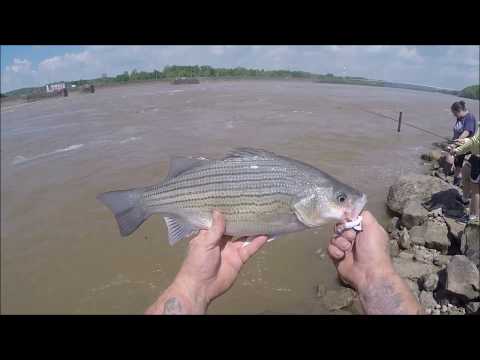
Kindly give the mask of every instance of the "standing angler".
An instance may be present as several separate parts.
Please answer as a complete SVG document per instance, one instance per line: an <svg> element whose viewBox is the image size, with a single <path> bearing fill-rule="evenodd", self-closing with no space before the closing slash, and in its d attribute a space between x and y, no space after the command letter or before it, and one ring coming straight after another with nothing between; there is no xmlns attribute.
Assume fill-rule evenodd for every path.
<svg viewBox="0 0 480 360"><path fill-rule="evenodd" d="M148 217L155 213L160 213L164 218L168 228L169 243L172 245L202 229L211 227L213 209L220 211L225 216L226 226L225 235L238 236L252 236L265 233L271 237L320 226L328 222L346 222L356 219L366 203L366 195L344 184L322 171L308 164L263 150L247 148L240 148L232 151L221 160L211 160L203 158L174 158L171 163L169 173L166 179L158 185L127 190L106 192L96 197L114 213L122 236L127 236L134 232Z"/></svg>

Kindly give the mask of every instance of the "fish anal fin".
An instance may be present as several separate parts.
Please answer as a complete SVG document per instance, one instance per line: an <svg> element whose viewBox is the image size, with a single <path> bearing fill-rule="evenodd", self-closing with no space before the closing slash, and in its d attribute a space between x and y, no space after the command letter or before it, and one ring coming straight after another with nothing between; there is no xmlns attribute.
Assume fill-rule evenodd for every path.
<svg viewBox="0 0 480 360"><path fill-rule="evenodd" d="M169 243L172 246L181 240L188 237L197 231L198 229L186 222L178 218L171 217L169 216L165 216L164 219L167 226Z"/></svg>

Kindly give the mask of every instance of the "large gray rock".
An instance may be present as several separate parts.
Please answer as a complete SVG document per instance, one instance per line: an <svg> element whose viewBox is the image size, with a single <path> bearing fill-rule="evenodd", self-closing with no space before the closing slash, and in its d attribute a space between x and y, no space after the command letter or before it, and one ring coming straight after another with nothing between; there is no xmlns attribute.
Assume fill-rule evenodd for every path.
<svg viewBox="0 0 480 360"><path fill-rule="evenodd" d="M433 264L429 264L402 258L403 257L397 257L392 259L393 265L399 276L403 278L407 278L413 280L418 280L421 276L439 271L441 269Z"/></svg>
<svg viewBox="0 0 480 360"><path fill-rule="evenodd" d="M450 260L451 256L445 255L438 255L434 257L433 262L434 264L443 268L444 267L446 267Z"/></svg>
<svg viewBox="0 0 480 360"><path fill-rule="evenodd" d="M424 230L423 237L424 235L425 247L438 250L443 254L446 254L450 245L450 241L448 237L448 228L444 222L431 221L427 221L423 226Z"/></svg>
<svg viewBox="0 0 480 360"><path fill-rule="evenodd" d="M446 290L464 299L472 300L480 296L480 287L479 283L480 279L479 271L475 264L469 260L465 255L454 255L446 268Z"/></svg>
<svg viewBox="0 0 480 360"><path fill-rule="evenodd" d="M355 294L355 292L349 288L344 288L337 290L329 290L322 296L322 300L325 307L330 311L335 310L339 310L346 307L350 306L352 304Z"/></svg>
<svg viewBox="0 0 480 360"><path fill-rule="evenodd" d="M401 224L408 229L410 229L415 226L422 224L425 220L427 218L428 212L421 204L417 199L413 200L409 200L405 202L402 213L401 220Z"/></svg>
<svg viewBox="0 0 480 360"><path fill-rule="evenodd" d="M413 249L413 259L416 261L424 262L425 263L432 264L435 257L439 255L438 251L433 249L429 249L422 246L415 246Z"/></svg>
<svg viewBox="0 0 480 360"><path fill-rule="evenodd" d="M425 244L425 240L424 236L425 230L423 226L416 226L412 228L411 228L409 232L410 239L413 244L422 246Z"/></svg>
<svg viewBox="0 0 480 360"><path fill-rule="evenodd" d="M410 248L411 244L410 237L407 228L404 228L400 233L399 239L398 240L398 244L401 249L405 250Z"/></svg>
<svg viewBox="0 0 480 360"><path fill-rule="evenodd" d="M398 214L402 214L406 203L410 200L415 200L420 203L427 201L431 198L432 194L442 191L448 190L453 188L453 186L437 178L426 175L411 174L400 177L389 189L387 200L387 205L390 210Z"/></svg>
<svg viewBox="0 0 480 360"><path fill-rule="evenodd" d="M478 267L480 267L480 226L476 224L468 224L465 229L461 239L461 252L466 256Z"/></svg>
<svg viewBox="0 0 480 360"><path fill-rule="evenodd" d="M437 273L430 273L432 274L427 274L421 277L420 282L423 290L431 292L435 291L438 285L439 281L439 277Z"/></svg>
<svg viewBox="0 0 480 360"><path fill-rule="evenodd" d="M429 308L431 309L438 305L431 292L423 291L421 291L419 296L420 302L421 305L425 308Z"/></svg>

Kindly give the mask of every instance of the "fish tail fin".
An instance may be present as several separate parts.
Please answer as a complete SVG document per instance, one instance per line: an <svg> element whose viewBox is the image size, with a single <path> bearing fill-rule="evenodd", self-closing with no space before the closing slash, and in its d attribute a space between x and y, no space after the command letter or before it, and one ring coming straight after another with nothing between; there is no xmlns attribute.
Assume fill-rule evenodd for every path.
<svg viewBox="0 0 480 360"><path fill-rule="evenodd" d="M140 200L144 189L132 189L130 190L110 191L98 195L97 199L110 209L113 213L116 219L121 235L125 237L132 233L150 216L145 209Z"/></svg>

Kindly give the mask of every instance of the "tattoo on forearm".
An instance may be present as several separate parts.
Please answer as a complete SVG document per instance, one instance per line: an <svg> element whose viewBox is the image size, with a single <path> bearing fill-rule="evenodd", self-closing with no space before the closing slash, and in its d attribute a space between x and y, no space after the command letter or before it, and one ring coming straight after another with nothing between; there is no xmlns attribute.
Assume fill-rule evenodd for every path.
<svg viewBox="0 0 480 360"><path fill-rule="evenodd" d="M385 280L371 286L368 286L363 295L363 305L367 314L406 314L406 310L402 307L403 303L403 296L394 289L393 284Z"/></svg>
<svg viewBox="0 0 480 360"><path fill-rule="evenodd" d="M174 296L173 298L169 298L164 304L164 314L169 314L173 315L180 314L184 314L184 313L181 302L176 298Z"/></svg>

